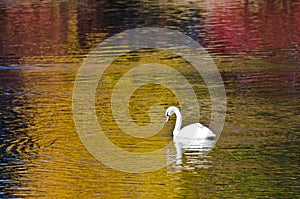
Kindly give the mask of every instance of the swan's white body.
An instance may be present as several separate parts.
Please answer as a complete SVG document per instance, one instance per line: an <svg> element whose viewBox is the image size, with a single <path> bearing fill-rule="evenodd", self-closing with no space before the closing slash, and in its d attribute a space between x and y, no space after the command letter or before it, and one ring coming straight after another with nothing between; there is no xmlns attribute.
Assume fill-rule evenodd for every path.
<svg viewBox="0 0 300 199"><path fill-rule="evenodd" d="M216 136L210 129L203 125L199 123L197 123L191 124L186 126L181 129L182 121L182 116L180 111L177 107L173 106L170 106L166 111L167 122L172 114L176 113L176 121L175 126L173 132L173 138L174 142L179 143L184 146L182 147L185 148L202 148L204 143L205 146L207 144L207 140L211 140L211 141L209 145L213 144L213 142Z"/></svg>

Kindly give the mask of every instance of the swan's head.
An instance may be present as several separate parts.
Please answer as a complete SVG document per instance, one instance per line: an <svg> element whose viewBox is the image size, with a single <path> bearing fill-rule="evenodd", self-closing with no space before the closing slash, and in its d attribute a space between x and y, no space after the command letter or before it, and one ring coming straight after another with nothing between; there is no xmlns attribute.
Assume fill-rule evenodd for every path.
<svg viewBox="0 0 300 199"><path fill-rule="evenodd" d="M166 124L171 116L172 115L177 111L180 112L178 108L174 106L170 106L166 111Z"/></svg>

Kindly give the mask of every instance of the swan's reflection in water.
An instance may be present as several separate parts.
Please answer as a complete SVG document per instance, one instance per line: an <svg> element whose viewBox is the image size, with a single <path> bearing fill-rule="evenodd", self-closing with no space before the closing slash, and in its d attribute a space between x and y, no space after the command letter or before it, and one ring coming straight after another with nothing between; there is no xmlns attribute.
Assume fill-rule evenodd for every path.
<svg viewBox="0 0 300 199"><path fill-rule="evenodd" d="M175 150L174 153L168 153L168 158L170 162L169 169L171 171L173 171L178 172L178 171L194 169L199 168L210 168L210 163L208 153L214 148L215 144L215 137L199 138L199 139L183 137L178 137L174 139L173 140Z"/></svg>
<svg viewBox="0 0 300 199"><path fill-rule="evenodd" d="M182 121L182 116L181 112L178 108L174 106L170 106L166 111L166 122L168 122L170 117L174 114L176 115L176 121L175 126L173 130L173 141L176 153L176 155L170 156L169 160L172 161L171 165L175 165L180 168L187 163L187 165L194 165L196 159L205 157L208 152L211 151L215 144L216 138L216 134L212 132L209 128L205 126L200 123L196 123L190 124L182 128L181 129ZM185 159L184 165L183 162L184 157ZM167 154L170 155L170 153Z"/></svg>

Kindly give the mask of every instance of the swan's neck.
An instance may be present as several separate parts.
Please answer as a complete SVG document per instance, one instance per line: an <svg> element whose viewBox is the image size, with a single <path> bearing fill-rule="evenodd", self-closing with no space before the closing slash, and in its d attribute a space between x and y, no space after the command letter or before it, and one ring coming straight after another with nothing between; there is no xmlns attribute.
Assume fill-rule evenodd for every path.
<svg viewBox="0 0 300 199"><path fill-rule="evenodd" d="M182 122L182 118L181 113L178 109L173 112L176 114L176 121L175 126L173 132L173 136L176 137L181 129Z"/></svg>

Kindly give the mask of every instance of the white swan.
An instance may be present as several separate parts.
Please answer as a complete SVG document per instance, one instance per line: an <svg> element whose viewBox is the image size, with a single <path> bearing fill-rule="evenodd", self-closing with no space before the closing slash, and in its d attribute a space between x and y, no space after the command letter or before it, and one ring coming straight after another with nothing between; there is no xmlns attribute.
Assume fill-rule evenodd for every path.
<svg viewBox="0 0 300 199"><path fill-rule="evenodd" d="M206 155L214 147L215 143L216 135L208 128L200 123L196 123L188 125L181 129L182 121L182 116L180 110L174 106L170 106L166 111L166 124L171 116L171 115L176 114L176 121L175 126L173 132L173 139L174 145L176 149L176 159L177 157L176 163L181 165L182 161L182 157L183 153L190 155Z"/></svg>
<svg viewBox="0 0 300 199"><path fill-rule="evenodd" d="M173 131L173 139L177 138L178 137L184 137L189 138L202 139L215 138L216 136L210 129L203 125L199 123L196 123L188 125L181 129L182 121L182 116L180 111L179 108L178 108L174 106L170 106L166 111L166 123L167 123L170 117L175 113L177 118L176 119L175 127Z"/></svg>
<svg viewBox="0 0 300 199"><path fill-rule="evenodd" d="M182 153L181 149L196 150L200 150L202 154L202 152L206 152L212 149L214 145L216 136L210 129L203 125L199 123L196 123L188 125L181 129L182 121L182 116L180 111L177 107L173 106L170 106L166 111L166 123L167 123L171 115L175 113L177 118L176 119L175 127L173 131L173 140L178 153Z"/></svg>

